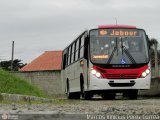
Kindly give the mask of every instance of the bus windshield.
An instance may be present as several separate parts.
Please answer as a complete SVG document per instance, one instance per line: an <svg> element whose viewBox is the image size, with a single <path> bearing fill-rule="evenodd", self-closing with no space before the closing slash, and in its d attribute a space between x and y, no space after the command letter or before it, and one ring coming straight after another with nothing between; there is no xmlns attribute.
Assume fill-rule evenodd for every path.
<svg viewBox="0 0 160 120"><path fill-rule="evenodd" d="M149 62L148 49L147 41L145 33L143 30L135 29L121 29L117 28L119 29L99 29L91 30L90 33L90 57L92 62L98 64L138 64L147 63Z"/></svg>

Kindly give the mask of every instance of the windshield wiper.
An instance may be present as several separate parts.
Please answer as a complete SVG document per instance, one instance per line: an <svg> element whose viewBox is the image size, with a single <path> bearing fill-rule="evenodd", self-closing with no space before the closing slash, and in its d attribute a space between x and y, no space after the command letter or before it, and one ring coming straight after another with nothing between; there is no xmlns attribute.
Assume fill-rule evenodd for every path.
<svg viewBox="0 0 160 120"><path fill-rule="evenodd" d="M117 57L118 55L118 51L117 44L118 46L117 40L117 36L116 38L116 45L113 50L110 57L109 58L107 62L107 64L110 64L111 61L116 50L117 50Z"/></svg>
<svg viewBox="0 0 160 120"><path fill-rule="evenodd" d="M121 43L122 55L123 57L123 51L125 53L133 64L136 64L136 61L135 60L128 50L123 44L122 37L121 39Z"/></svg>

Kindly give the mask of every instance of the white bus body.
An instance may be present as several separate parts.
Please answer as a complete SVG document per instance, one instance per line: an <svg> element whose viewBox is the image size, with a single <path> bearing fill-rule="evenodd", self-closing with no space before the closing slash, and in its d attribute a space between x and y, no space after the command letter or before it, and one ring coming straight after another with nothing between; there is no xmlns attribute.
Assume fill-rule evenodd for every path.
<svg viewBox="0 0 160 120"><path fill-rule="evenodd" d="M114 99L116 94L120 92L125 96L129 97L132 99L136 99L137 97L138 90L143 89L150 89L151 74L150 69L151 68L149 56L148 38L145 33L142 37L141 29L137 29L132 26L119 26L108 26L97 29L91 33L86 31L84 32L66 48L63 52L62 75L63 90L67 95L68 99L79 99L81 96L85 99L89 99L95 94L99 94L105 99ZM124 43L129 42L133 39L135 41L141 40L143 36L144 39L143 42L138 42L137 46L143 46L143 49L140 48L136 50L141 52L135 52L137 51L130 52L127 47L123 48ZM114 48L108 48L107 53L99 53L97 49L104 44L96 43L98 38L101 43L101 41L105 43L108 40L110 43L110 47L114 43ZM118 57L120 64L115 64ZM98 32L103 35L100 38ZM109 47L108 43L106 46ZM137 33L138 35L133 35ZM120 45L117 43L120 42ZM143 62L143 58L145 59ZM94 33L96 36L95 38Z"/></svg>

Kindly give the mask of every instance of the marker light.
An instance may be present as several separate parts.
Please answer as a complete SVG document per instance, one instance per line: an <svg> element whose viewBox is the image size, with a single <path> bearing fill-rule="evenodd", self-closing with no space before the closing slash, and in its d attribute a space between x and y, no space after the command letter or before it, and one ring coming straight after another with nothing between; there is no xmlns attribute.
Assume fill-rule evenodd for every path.
<svg viewBox="0 0 160 120"><path fill-rule="evenodd" d="M143 78L147 76L150 72L149 68L148 70L147 68L144 72L143 71L141 76L143 77Z"/></svg>

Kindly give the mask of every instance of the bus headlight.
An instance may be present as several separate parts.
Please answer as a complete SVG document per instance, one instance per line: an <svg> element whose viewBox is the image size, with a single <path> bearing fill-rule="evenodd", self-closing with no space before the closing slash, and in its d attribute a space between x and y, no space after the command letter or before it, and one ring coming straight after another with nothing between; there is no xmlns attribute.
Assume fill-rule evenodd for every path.
<svg viewBox="0 0 160 120"><path fill-rule="evenodd" d="M148 70L147 68L146 73L149 74L150 72L149 68Z"/></svg>
<svg viewBox="0 0 160 120"><path fill-rule="evenodd" d="M95 69L91 68L91 73L98 78L101 78L101 74L97 71Z"/></svg>
<svg viewBox="0 0 160 120"><path fill-rule="evenodd" d="M142 77L146 77L147 75L146 71L145 73L144 71L142 74Z"/></svg>
<svg viewBox="0 0 160 120"><path fill-rule="evenodd" d="M96 74L96 77L100 78L101 76L101 75L98 71Z"/></svg>
<svg viewBox="0 0 160 120"><path fill-rule="evenodd" d="M143 78L147 76L150 72L150 71L151 70L147 69L143 72L142 73L141 77L143 77Z"/></svg>
<svg viewBox="0 0 160 120"><path fill-rule="evenodd" d="M92 69L91 72L94 76L96 74L96 70Z"/></svg>

